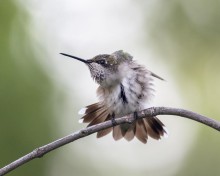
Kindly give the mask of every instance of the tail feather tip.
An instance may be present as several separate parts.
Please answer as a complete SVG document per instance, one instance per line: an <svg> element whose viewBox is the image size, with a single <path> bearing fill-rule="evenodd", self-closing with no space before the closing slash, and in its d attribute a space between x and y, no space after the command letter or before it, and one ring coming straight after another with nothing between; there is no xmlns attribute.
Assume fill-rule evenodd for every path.
<svg viewBox="0 0 220 176"><path fill-rule="evenodd" d="M84 115L87 109L88 108L83 108L79 110L78 114L80 115Z"/></svg>
<svg viewBox="0 0 220 176"><path fill-rule="evenodd" d="M79 121L79 123L83 123L83 119L79 119L78 123Z"/></svg>
<svg viewBox="0 0 220 176"><path fill-rule="evenodd" d="M165 127L163 127L164 131L163 137L166 138L170 137L169 136L169 132L167 128Z"/></svg>

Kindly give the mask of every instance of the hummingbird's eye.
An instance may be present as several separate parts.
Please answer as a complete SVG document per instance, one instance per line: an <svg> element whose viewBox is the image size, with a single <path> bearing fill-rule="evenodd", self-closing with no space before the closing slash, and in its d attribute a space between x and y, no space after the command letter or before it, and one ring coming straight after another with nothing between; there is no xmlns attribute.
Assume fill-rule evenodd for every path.
<svg viewBox="0 0 220 176"><path fill-rule="evenodd" d="M106 65L106 62L103 58L102 60L98 60L97 63L102 65Z"/></svg>

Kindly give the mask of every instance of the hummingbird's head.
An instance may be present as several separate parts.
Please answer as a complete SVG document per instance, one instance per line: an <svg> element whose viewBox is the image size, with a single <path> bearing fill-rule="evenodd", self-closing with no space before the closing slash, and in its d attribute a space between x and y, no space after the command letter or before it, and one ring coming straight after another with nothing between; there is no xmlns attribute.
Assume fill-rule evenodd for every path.
<svg viewBox="0 0 220 176"><path fill-rule="evenodd" d="M85 63L88 67L90 69L91 77L99 84L104 87L110 87L120 83L126 73L127 68L128 70L128 65L132 60L132 56L127 53L126 53L121 50L120 50L108 55L110 54L101 54L96 56L91 59L86 60L73 56L67 54L61 53L60 54L70 57Z"/></svg>

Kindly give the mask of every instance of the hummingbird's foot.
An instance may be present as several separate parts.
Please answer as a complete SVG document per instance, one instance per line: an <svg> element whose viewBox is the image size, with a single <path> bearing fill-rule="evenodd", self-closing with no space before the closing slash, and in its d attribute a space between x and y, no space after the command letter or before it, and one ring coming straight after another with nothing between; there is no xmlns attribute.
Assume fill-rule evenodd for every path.
<svg viewBox="0 0 220 176"><path fill-rule="evenodd" d="M115 114L113 112L111 119L112 125L115 126L117 125L117 122L115 120Z"/></svg>
<svg viewBox="0 0 220 176"><path fill-rule="evenodd" d="M134 115L134 120L135 122L138 118L138 114L135 110Z"/></svg>

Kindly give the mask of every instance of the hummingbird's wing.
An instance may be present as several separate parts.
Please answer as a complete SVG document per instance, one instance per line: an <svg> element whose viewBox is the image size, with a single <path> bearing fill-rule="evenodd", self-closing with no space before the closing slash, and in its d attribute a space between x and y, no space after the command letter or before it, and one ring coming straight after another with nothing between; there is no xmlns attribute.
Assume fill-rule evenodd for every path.
<svg viewBox="0 0 220 176"><path fill-rule="evenodd" d="M152 76L159 79L163 81L164 81L166 80L156 74L150 71L151 76Z"/></svg>
<svg viewBox="0 0 220 176"><path fill-rule="evenodd" d="M152 76L161 80L165 81L166 80L156 74L147 69L143 66L140 65L133 61L132 62L133 64L131 66L132 69L142 74L142 73L146 73L147 72Z"/></svg>

